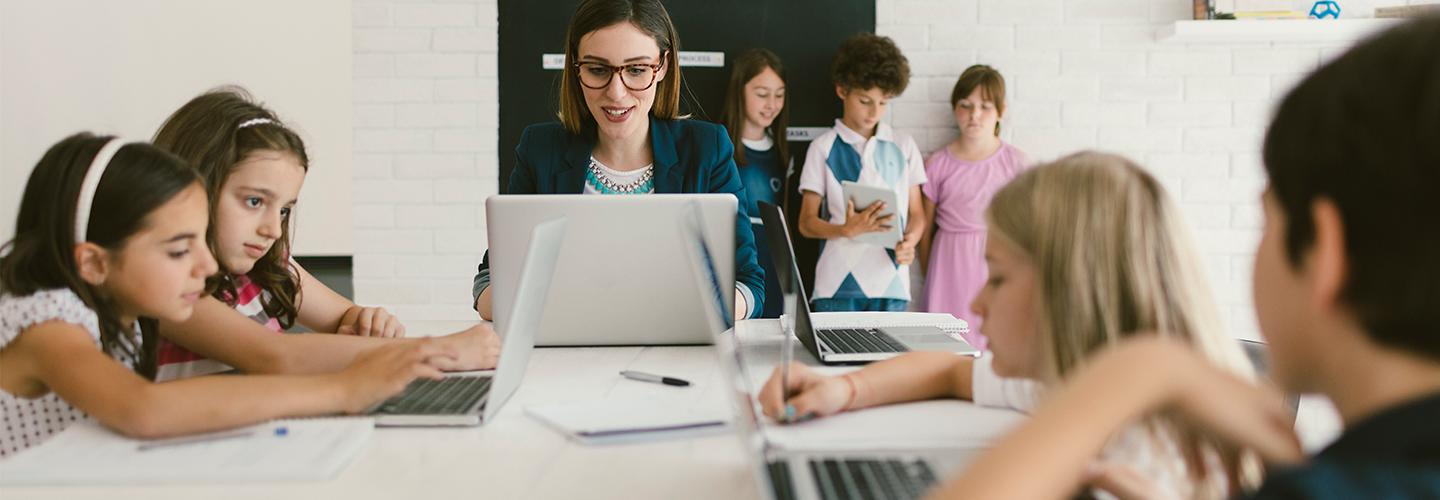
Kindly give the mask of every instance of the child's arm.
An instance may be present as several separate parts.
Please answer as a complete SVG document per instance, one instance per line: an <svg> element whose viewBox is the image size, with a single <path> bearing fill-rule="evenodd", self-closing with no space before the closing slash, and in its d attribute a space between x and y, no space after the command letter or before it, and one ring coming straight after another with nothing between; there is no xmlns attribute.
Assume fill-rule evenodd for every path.
<svg viewBox="0 0 1440 500"><path fill-rule="evenodd" d="M6 348L15 350L13 359L24 359L13 368L31 371L22 377L34 380L103 424L131 437L151 438L224 429L280 417L359 412L403 390L408 383L419 377L438 378L443 375L426 360L454 355L436 343L395 345L369 353L343 372L322 376L224 376L202 377L161 384L149 382L98 349L92 336L79 327L52 321L29 328Z"/></svg>
<svg viewBox="0 0 1440 500"><path fill-rule="evenodd" d="M819 239L830 239L854 237L865 233L889 230L893 215L880 216L878 212L885 207L883 202L877 202L861 211L857 212L852 201L847 201L847 216L843 224L833 224L819 218L820 195L812 191L806 191L803 195L801 211L798 226L799 232L805 237Z"/></svg>
<svg viewBox="0 0 1440 500"><path fill-rule="evenodd" d="M297 263L293 264L299 280L300 289L297 320L301 324L313 330L321 332L332 332L369 337L405 337L405 328L396 317L381 307L366 307L357 305L335 292Z"/></svg>
<svg viewBox="0 0 1440 500"><path fill-rule="evenodd" d="M1062 498L1076 490L1088 479L1087 468L1111 436L1139 418L1163 408L1171 409L1188 422L1222 439L1254 449L1269 463L1296 463L1303 457L1281 398L1211 365L1185 346L1174 341L1154 338L1134 341L1100 354L1071 378L1063 390L1051 394L1032 418L998 442L993 448L929 496L933 498L996 498L1019 499Z"/></svg>
<svg viewBox="0 0 1440 500"><path fill-rule="evenodd" d="M936 210L936 204L927 196L922 196L922 207L926 222L917 246L917 259L923 276L928 272L928 267L935 230L936 226L934 222Z"/></svg>
<svg viewBox="0 0 1440 500"><path fill-rule="evenodd" d="M871 364L860 370L841 376L824 376L799 363L792 363L789 373L789 399L781 398L780 375L778 367L762 388L758 398L766 415L782 422L807 415L817 417L872 406L946 397L969 400L973 398L972 372L974 365L974 358L939 352L914 352Z"/></svg>
<svg viewBox="0 0 1440 500"><path fill-rule="evenodd" d="M907 224L901 241L897 243L895 250L897 263L901 265L907 265L913 262L916 256L916 246L929 225L923 205L923 196L918 185L910 186L910 192Z"/></svg>
<svg viewBox="0 0 1440 500"><path fill-rule="evenodd" d="M391 339L342 335L278 335L214 298L207 296L198 301L190 318L181 323L160 322L160 334L190 351L222 362L249 374L319 374L339 371L365 352L382 346L415 342L420 339ZM488 324L480 324L461 332L432 339L460 353L457 364L441 366L447 370L468 370L494 368L499 349L498 338Z"/></svg>

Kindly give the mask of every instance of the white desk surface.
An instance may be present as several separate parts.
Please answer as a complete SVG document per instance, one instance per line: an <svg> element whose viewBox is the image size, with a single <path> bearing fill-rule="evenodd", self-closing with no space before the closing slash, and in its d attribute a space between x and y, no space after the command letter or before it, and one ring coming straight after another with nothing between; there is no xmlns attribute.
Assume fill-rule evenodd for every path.
<svg viewBox="0 0 1440 500"><path fill-rule="evenodd" d="M742 499L755 497L755 485L739 442L731 433L683 440L587 447L572 441L524 414L525 406L601 398L633 399L646 398L695 407L726 406L717 358L709 346L684 347L539 348L533 353L522 385L495 420L471 428L378 428L367 448L337 477L327 482L199 485L4 488L0 495L3 499L113 499L117 498L281 500L295 498L397 499L422 498L583 498L592 499L693 498ZM763 379L778 358L779 327L775 320L743 321L737 329L752 378ZM964 402L946 402L941 414L977 423L963 426L967 445L980 445L1019 418L1008 412L979 408ZM627 369L649 371L692 381L690 388L679 388L624 379L617 372ZM412 333L429 334L456 330L464 325L411 325ZM845 428L847 415L812 422ZM934 436L952 439L954 426L936 425L947 430ZM797 344L796 360L814 363ZM870 425L874 418L853 420L853 425ZM858 418L874 410L855 413Z"/></svg>

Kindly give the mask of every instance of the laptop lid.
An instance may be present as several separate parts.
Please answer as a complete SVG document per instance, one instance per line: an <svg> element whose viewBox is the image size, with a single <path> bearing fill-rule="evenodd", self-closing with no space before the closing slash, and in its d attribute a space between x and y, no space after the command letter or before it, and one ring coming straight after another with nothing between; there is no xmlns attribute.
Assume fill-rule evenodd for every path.
<svg viewBox="0 0 1440 500"><path fill-rule="evenodd" d="M748 389L749 383L736 336L726 334L734 327L733 316L725 306L719 288L713 284L719 280L708 251L704 233L698 228L698 211L690 206L679 227L686 238L690 268L701 288L701 305L711 332L720 367L723 386L722 393L730 402L735 415L734 426L749 464L754 483L761 498L768 499L775 498L766 462L766 446L763 435L759 430L759 413Z"/></svg>
<svg viewBox="0 0 1440 500"><path fill-rule="evenodd" d="M483 411L482 421L490 421L518 387L526 369L529 355L533 349L535 332L539 329L545 301L551 285L567 223L563 217L537 224L531 234L529 249L520 278L510 321L503 332L501 352L486 405Z"/></svg>
<svg viewBox="0 0 1440 500"><path fill-rule="evenodd" d="M770 247L776 266L789 269L790 281L790 290L786 294L786 313L791 315L795 335L817 360L823 360L813 327L808 306L808 295L799 279L800 273L795 257L788 227L780 207L764 202L759 202L760 215L770 243Z"/></svg>
<svg viewBox="0 0 1440 500"><path fill-rule="evenodd" d="M504 195L487 198L486 211L492 291L496 327L504 331L508 324L530 231L535 224L558 217L568 219L565 247L561 250L543 321L535 337L537 346L627 345L699 345L711 342L697 299L698 291L689 278L683 241L675 229L686 205L698 201L705 230L722 286L733 290L736 265L734 257L738 206L736 196L725 194L657 194L626 196L560 195ZM725 298L728 307L735 301L733 292Z"/></svg>

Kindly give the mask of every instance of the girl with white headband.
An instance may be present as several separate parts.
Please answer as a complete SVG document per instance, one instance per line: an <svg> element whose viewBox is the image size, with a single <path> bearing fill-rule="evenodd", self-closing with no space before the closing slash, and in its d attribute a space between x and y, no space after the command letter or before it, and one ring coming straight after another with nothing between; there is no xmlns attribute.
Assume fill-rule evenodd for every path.
<svg viewBox="0 0 1440 500"><path fill-rule="evenodd" d="M167 380L236 370L251 373L324 373L339 370L364 351L381 345L406 342L403 325L384 308L359 306L327 287L291 258L291 217L310 163L302 138L241 88L229 87L209 91L190 100L167 119L155 136L155 146L178 155L198 170L209 193L212 225L208 239L221 271L207 280L207 295L196 305L196 313L184 321L160 321L159 379ZM460 353L460 362L446 369L486 369L496 366L500 341L488 325L478 325L437 340ZM342 333L347 335L278 335L296 323L316 332Z"/></svg>
<svg viewBox="0 0 1440 500"><path fill-rule="evenodd" d="M14 238L0 249L0 420L0 458L40 443L74 423L90 417L125 435L149 438L217 430L288 416L305 416L361 411L401 391L417 377L440 378L436 365L454 361L455 352L438 343L397 344L373 352L333 376L202 377L168 384L152 384L155 320L179 322L189 317L204 294L205 278L218 269L204 240L208 224L207 195L195 172L179 159L152 146L79 133L51 147L33 170L23 195Z"/></svg>

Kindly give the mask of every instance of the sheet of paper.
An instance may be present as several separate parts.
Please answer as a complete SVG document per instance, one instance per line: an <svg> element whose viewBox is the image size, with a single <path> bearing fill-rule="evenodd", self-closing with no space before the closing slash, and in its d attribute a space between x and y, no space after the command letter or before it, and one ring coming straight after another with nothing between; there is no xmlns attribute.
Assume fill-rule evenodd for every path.
<svg viewBox="0 0 1440 500"><path fill-rule="evenodd" d="M870 408L787 425L769 421L763 423L763 432L768 442L781 449L792 450L854 450L952 448L986 448L996 438L1025 418L1023 414L1011 410L981 407L970 402L952 401L928 401Z"/></svg>
<svg viewBox="0 0 1440 500"><path fill-rule="evenodd" d="M726 431L731 416L723 404L703 405L696 407L683 407L651 400L626 400L605 399L589 401L529 406L525 408L528 415L577 440L592 444L641 441L705 435Z"/></svg>
<svg viewBox="0 0 1440 500"><path fill-rule="evenodd" d="M197 442L141 450L139 446L147 441L124 437L91 420L77 423L44 443L0 463L0 484L32 485L172 483L231 483L235 482L324 480L334 476L365 447L373 430L373 421L365 418L323 418L316 419L280 420L254 426L255 433L249 437Z"/></svg>

